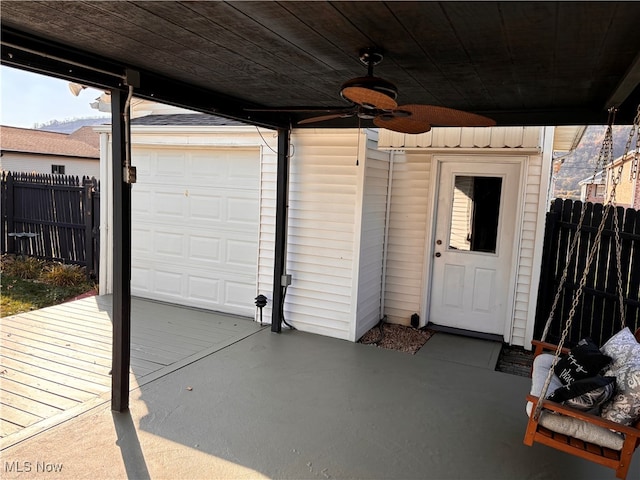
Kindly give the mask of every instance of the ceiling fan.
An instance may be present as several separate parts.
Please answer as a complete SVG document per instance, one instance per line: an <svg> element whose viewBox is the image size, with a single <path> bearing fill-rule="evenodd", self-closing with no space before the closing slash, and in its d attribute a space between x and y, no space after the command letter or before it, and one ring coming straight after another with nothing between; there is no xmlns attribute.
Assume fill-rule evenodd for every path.
<svg viewBox="0 0 640 480"><path fill-rule="evenodd" d="M346 81L341 87L340 96L353 105L342 108L284 108L246 109L250 111L295 112L325 112L325 114L304 119L296 122L300 125L356 116L360 119L372 120L375 126L403 133L415 134L427 132L434 126L483 127L496 125L495 121L487 117L464 111L432 105L412 104L398 106L396 101L398 93L396 86L388 81L373 75L373 67L382 62L383 56L379 49L371 47L360 50L360 60L368 69L367 75Z"/></svg>

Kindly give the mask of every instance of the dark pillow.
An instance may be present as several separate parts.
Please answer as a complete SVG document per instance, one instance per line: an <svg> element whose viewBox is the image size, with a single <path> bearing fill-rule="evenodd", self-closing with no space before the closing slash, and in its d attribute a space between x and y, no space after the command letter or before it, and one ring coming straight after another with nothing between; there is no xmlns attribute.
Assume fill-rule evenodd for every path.
<svg viewBox="0 0 640 480"><path fill-rule="evenodd" d="M573 408L584 411L593 411L593 413L599 413L599 407L609 400L613 396L615 389L615 377L605 377L597 374L596 376L575 381L569 385L566 385L557 389L550 395L547 398L552 401L565 404Z"/></svg>
<svg viewBox="0 0 640 480"><path fill-rule="evenodd" d="M554 372L564 385L569 385L574 382L581 379L592 377L600 373L602 369L608 365L611 361L611 357L602 353L597 345L589 338L585 338L578 343L575 347L571 349L570 353L561 357L555 367Z"/></svg>

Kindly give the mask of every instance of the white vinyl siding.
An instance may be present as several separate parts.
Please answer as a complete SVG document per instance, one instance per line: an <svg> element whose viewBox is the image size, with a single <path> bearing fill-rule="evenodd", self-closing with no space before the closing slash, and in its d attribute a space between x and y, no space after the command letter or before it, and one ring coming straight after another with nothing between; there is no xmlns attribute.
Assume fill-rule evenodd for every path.
<svg viewBox="0 0 640 480"><path fill-rule="evenodd" d="M387 186L389 153L376 150L377 132L369 130L309 130L296 130L292 136L292 156L290 166L287 261L287 273L292 274L292 283L287 290L284 311L285 320L301 330L354 341L380 320L380 313Z"/></svg>
<svg viewBox="0 0 640 480"><path fill-rule="evenodd" d="M389 153L376 150L377 144L377 136L375 131L368 131L369 135L367 142L367 156L364 166L365 170L361 233L360 238L360 256L358 280L357 315L355 322L355 334L352 340L357 340L371 328L376 325L382 316L381 309L383 262L389 174Z"/></svg>
<svg viewBox="0 0 640 480"><path fill-rule="evenodd" d="M292 137L292 156L290 166L287 260L287 273L292 274L292 284L288 288L285 301L284 314L286 320L300 330L348 340L354 319L354 303L356 288L354 281L354 270L357 264L356 234L360 221L358 212L361 204L361 193L358 180L363 168L356 165L358 143L356 130L325 130L323 135L313 130L298 130Z"/></svg>
<svg viewBox="0 0 640 480"><path fill-rule="evenodd" d="M544 231L543 227L538 229L537 224L538 210L540 195L546 195L546 192L540 192L542 173L541 169L542 155L533 155L529 157L526 177L525 196L520 247L518 262L518 271L516 281L516 285L511 344L525 346L525 332L528 321L534 322L534 318L528 318L530 302L536 303L537 292L531 292L532 274L534 270L534 260L536 244L536 234L543 235Z"/></svg>
<svg viewBox="0 0 640 480"><path fill-rule="evenodd" d="M421 312L422 299L424 294L424 274L423 270L425 250L425 235L427 227L431 165L431 155L420 152L408 152L404 154L395 154L392 165L392 183L385 287L384 312L389 322L409 325L412 314Z"/></svg>
<svg viewBox="0 0 640 480"><path fill-rule="evenodd" d="M72 175L81 178L85 176L99 179L100 175L100 163L98 158L92 159L51 155L26 154L22 153L4 152L0 161L0 169L6 171L45 174L52 174L52 165L63 165L65 168L65 175Z"/></svg>

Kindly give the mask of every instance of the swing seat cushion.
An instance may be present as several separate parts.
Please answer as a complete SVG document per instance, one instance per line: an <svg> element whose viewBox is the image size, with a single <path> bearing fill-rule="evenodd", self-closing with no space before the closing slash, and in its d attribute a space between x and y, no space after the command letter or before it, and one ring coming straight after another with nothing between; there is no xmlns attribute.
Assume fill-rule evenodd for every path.
<svg viewBox="0 0 640 480"><path fill-rule="evenodd" d="M618 451L622 449L624 437L606 428L583 421L575 418L543 411L538 424L557 433L562 434ZM554 359L552 354L541 354L536 357L533 364L531 394L539 397ZM558 377L553 374L548 391L552 392L564 386ZM526 408L528 416L532 414L533 404L529 401Z"/></svg>
<svg viewBox="0 0 640 480"><path fill-rule="evenodd" d="M616 377L616 391L610 402L606 403L603 407L601 416L608 420L625 425L631 425L640 419L640 343L638 343L628 327L626 327L608 340L601 348L602 352L614 359L605 375Z"/></svg>

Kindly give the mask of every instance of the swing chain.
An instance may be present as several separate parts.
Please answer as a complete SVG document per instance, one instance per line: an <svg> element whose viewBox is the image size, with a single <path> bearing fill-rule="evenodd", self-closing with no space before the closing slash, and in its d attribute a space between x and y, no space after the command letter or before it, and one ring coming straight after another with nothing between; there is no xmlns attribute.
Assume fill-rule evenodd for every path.
<svg viewBox="0 0 640 480"><path fill-rule="evenodd" d="M618 299L620 314L621 329L626 326L626 318L624 304L624 300L622 278L622 269L621 252L622 248L620 236L620 229L617 208L615 208L615 204L613 204L614 208L614 224L615 246L617 273L617 279Z"/></svg>
<svg viewBox="0 0 640 480"><path fill-rule="evenodd" d="M630 172L629 180L632 181L638 177L638 165L640 162L640 105L639 103L634 120L633 126L629 133L625 149L625 154L623 158L626 158L631 149L631 144L634 134L636 139L635 150L630 166Z"/></svg>

